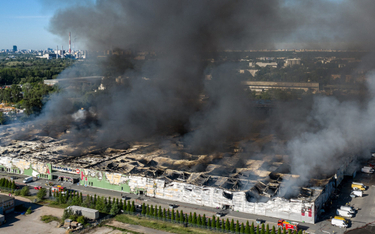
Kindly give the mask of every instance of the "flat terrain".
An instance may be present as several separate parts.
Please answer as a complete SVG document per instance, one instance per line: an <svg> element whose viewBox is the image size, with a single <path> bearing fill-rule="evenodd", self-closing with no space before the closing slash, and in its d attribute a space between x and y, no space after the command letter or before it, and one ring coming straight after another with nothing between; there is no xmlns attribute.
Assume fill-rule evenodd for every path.
<svg viewBox="0 0 375 234"><path fill-rule="evenodd" d="M26 207L32 207L33 212L28 215L22 215L16 212L6 215L6 221L8 222L0 227L0 233L9 233L20 234L24 233L43 234L53 233L54 234L65 233L66 230L61 228L57 228L58 223L55 221L48 223L42 222L40 217L44 215L51 215L61 217L63 213L62 209L53 208L46 206L42 206L35 204L30 203L29 199L21 197L16 197L16 205L22 204Z"/></svg>

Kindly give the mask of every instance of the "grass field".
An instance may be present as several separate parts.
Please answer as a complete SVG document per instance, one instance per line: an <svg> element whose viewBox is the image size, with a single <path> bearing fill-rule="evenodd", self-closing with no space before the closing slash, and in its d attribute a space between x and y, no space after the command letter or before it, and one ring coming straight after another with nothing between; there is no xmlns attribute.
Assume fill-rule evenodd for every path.
<svg viewBox="0 0 375 234"><path fill-rule="evenodd" d="M217 232L211 231L207 229L203 229L190 227L183 227L182 224L178 224L172 223L156 220L154 220L142 217L133 216L131 215L122 214L116 216L115 219L116 220L120 222L136 225L138 225L146 227L164 231L169 232L181 234L187 234L196 233L200 234L211 233L219 233Z"/></svg>

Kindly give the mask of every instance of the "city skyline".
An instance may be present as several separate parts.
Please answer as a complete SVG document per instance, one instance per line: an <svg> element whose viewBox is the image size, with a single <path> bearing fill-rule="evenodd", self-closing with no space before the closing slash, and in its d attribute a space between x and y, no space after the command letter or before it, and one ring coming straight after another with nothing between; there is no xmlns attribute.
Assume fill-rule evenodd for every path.
<svg viewBox="0 0 375 234"><path fill-rule="evenodd" d="M0 19L2 31L2 34L0 42L0 50L6 49L11 50L15 44L19 50L29 49L36 50L44 50L48 48L52 48L55 49L57 45L60 50L62 45L66 49L68 49L68 34L65 38L61 38L51 33L48 29L50 20L57 10L68 6L74 3L74 1L57 1L35 0L17 0L13 1L0 1ZM74 43L74 36L72 33L72 43ZM83 0L82 3L91 2Z"/></svg>

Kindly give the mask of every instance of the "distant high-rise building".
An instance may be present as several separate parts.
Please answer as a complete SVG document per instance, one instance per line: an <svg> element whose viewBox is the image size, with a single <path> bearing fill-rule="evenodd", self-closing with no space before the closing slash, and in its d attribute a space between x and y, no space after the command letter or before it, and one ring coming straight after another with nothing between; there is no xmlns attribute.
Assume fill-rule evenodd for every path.
<svg viewBox="0 0 375 234"><path fill-rule="evenodd" d="M13 45L13 52L16 52L17 50L17 46L15 45Z"/></svg>

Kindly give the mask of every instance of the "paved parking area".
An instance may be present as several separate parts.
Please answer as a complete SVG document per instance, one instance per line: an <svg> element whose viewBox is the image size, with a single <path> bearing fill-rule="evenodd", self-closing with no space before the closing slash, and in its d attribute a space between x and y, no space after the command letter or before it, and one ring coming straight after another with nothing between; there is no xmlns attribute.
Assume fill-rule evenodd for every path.
<svg viewBox="0 0 375 234"><path fill-rule="evenodd" d="M55 221L49 223L45 223L40 220L41 216L46 215L53 215L59 217L61 217L63 213L63 210L46 206L41 206L36 204L32 204L29 200L21 197L16 197L16 205L22 204L26 207L32 207L33 212L28 215L22 215L18 213L14 212L5 216L7 221L6 223L2 225L0 229L0 233L21 233L46 234L50 233L57 234L61 233L62 234L66 232L66 230L61 228L57 228L58 223Z"/></svg>

